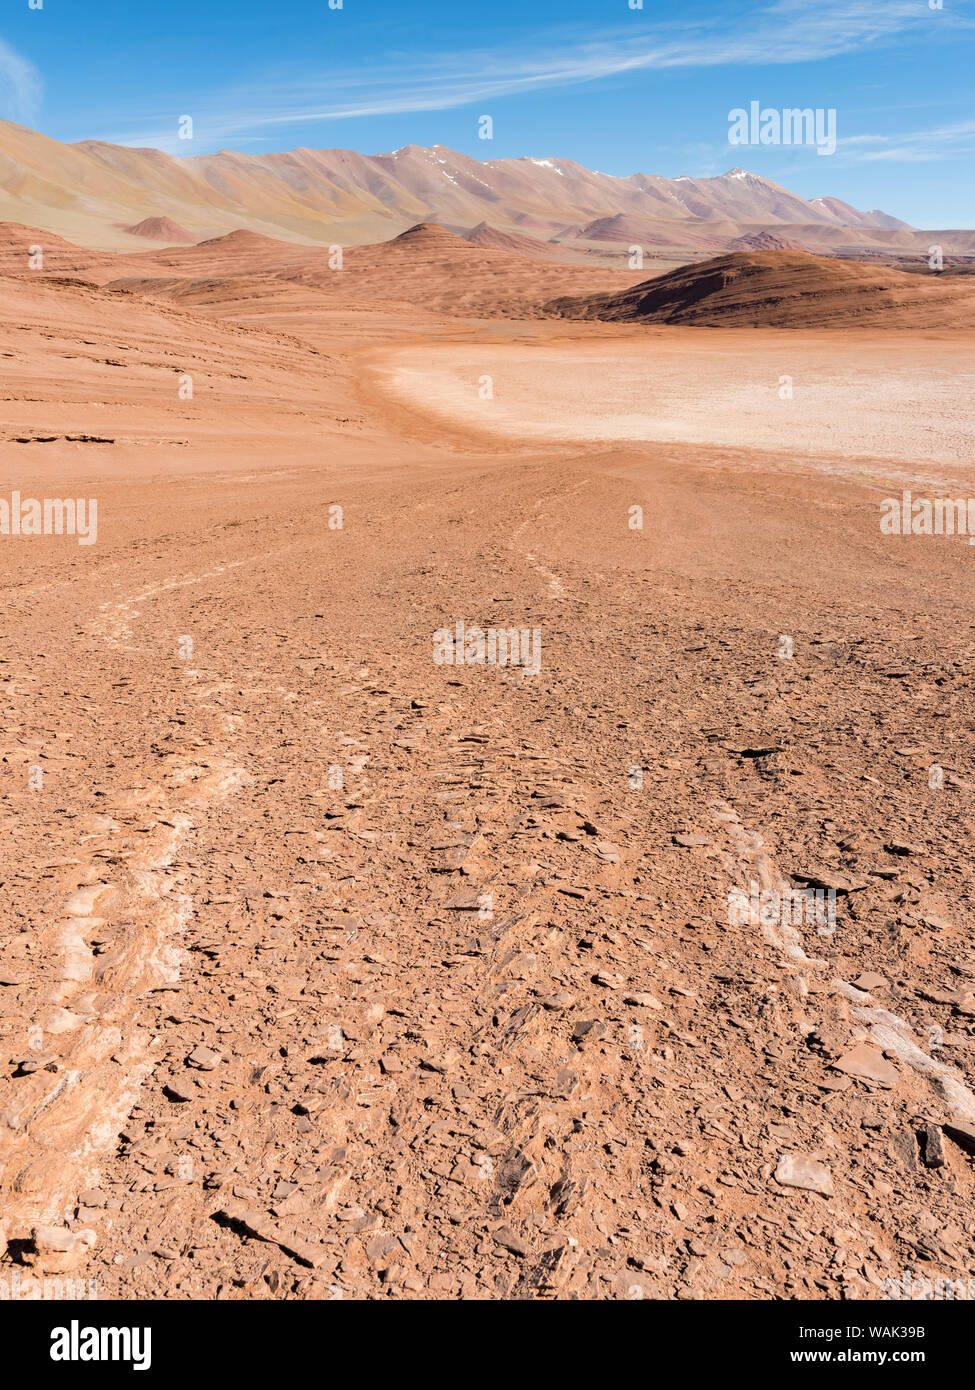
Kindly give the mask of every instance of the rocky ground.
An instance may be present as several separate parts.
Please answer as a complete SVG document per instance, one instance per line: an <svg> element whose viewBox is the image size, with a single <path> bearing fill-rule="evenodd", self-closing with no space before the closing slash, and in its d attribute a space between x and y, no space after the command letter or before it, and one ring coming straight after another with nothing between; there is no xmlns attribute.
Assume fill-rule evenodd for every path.
<svg viewBox="0 0 975 1390"><path fill-rule="evenodd" d="M35 317L3 333L10 372L5 414L37 443L6 442L5 494L98 496L100 539L2 537L4 595L0 1094L5 1278L17 1266L97 1280L99 1297L262 1299L877 1299L887 1280L971 1276L975 1123L971 551L961 538L881 536L875 490L845 476L689 444L491 444L384 407L348 352L324 355L322 338L214 323L168 307L144 327L135 301L67 285L42 291ZM540 669L435 663L434 632L456 624L539 630ZM752 884L836 892L831 928L733 919L729 895ZM191 404L163 392L150 353L174 376L193 342L212 374ZM78 431L119 442L68 441Z"/></svg>

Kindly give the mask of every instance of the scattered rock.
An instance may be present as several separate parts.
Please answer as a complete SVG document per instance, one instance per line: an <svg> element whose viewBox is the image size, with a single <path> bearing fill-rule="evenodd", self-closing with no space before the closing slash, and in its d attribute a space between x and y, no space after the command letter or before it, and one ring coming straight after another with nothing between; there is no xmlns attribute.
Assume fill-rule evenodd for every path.
<svg viewBox="0 0 975 1390"><path fill-rule="evenodd" d="M516 1256L523 1257L528 1254L528 1246L507 1226L502 1226L493 1232L493 1240L503 1248Z"/></svg>
<svg viewBox="0 0 975 1390"><path fill-rule="evenodd" d="M33 1228L30 1245L24 1250L22 1256L25 1262L43 1273L61 1273L76 1269L86 1262L96 1242L96 1232L90 1229L69 1230L65 1227L42 1225Z"/></svg>
<svg viewBox="0 0 975 1390"><path fill-rule="evenodd" d="M658 1011L663 1009L663 1004L652 995L644 992L632 992L624 995L624 1003L630 1005L649 1008Z"/></svg>
<svg viewBox="0 0 975 1390"><path fill-rule="evenodd" d="M256 1239L277 1245L281 1250L302 1264L314 1268L319 1268L329 1260L327 1251L285 1233L270 1217L239 1202L231 1202L215 1213L215 1219L243 1230L246 1234Z"/></svg>
<svg viewBox="0 0 975 1390"><path fill-rule="evenodd" d="M927 1125L923 1131L922 1160L925 1166L932 1169L944 1167L946 1160L942 1140L941 1130L935 1125Z"/></svg>
<svg viewBox="0 0 975 1390"><path fill-rule="evenodd" d="M830 1198L834 1195L834 1190L831 1175L828 1168L822 1163L807 1155L797 1154L783 1154L780 1158L774 1176L776 1181L782 1185L819 1193Z"/></svg>
<svg viewBox="0 0 975 1390"><path fill-rule="evenodd" d="M969 1153L975 1154L975 1125L960 1121L953 1121L942 1124L943 1132L960 1147Z"/></svg>
<svg viewBox="0 0 975 1390"><path fill-rule="evenodd" d="M888 986L888 982L884 976L876 972L868 971L860 975L852 982L856 988L868 992Z"/></svg>
<svg viewBox="0 0 975 1390"><path fill-rule="evenodd" d="M899 1075L897 1069L885 1059L880 1051L865 1043L859 1045L833 1063L834 1069L867 1082L889 1089L896 1085Z"/></svg>
<svg viewBox="0 0 975 1390"><path fill-rule="evenodd" d="M592 977L592 982L608 989L615 990L621 988L622 982L620 977L610 972L602 971L598 971Z"/></svg>
<svg viewBox="0 0 975 1390"><path fill-rule="evenodd" d="M203 1045L198 1045L187 1058L187 1064L199 1070L208 1071L215 1070L221 1060L221 1054Z"/></svg>
<svg viewBox="0 0 975 1390"><path fill-rule="evenodd" d="M575 1024L572 1034L573 1040L578 1042L590 1035L601 1038L607 1032L606 1025L598 1020L580 1020Z"/></svg>

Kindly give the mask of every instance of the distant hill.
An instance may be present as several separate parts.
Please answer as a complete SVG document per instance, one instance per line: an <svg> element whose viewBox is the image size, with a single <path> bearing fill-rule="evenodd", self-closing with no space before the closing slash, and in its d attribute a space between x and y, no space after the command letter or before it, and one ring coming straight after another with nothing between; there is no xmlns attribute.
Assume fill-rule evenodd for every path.
<svg viewBox="0 0 975 1390"><path fill-rule="evenodd" d="M546 304L543 309L560 317L624 323L661 323L735 327L829 328L834 327L975 327L975 283L969 289L962 277L913 274L888 267L816 256L792 251L759 251L734 254L687 266L614 293L558 298Z"/></svg>
<svg viewBox="0 0 975 1390"><path fill-rule="evenodd" d="M128 250L134 236L180 244L241 229L297 244L360 244L387 240L421 221L474 230L477 239L521 235L546 245L556 236L571 251L575 240L615 252L634 242L650 250L701 252L726 250L733 240L768 232L819 251L871 249L918 251L937 241L948 252L956 249L952 232L919 232L884 211L862 211L828 195L807 200L768 179L739 168L709 179L638 174L622 177L595 172L570 159L530 157L478 160L438 145L428 149L410 144L388 154L366 155L353 151L304 149L256 155L231 152L181 157L93 140L67 145L11 122L0 122L0 220L43 228L93 249Z"/></svg>
<svg viewBox="0 0 975 1390"><path fill-rule="evenodd" d="M194 244L200 239L167 217L149 217L136 224L123 229L130 235L142 237L150 240L169 243Z"/></svg>

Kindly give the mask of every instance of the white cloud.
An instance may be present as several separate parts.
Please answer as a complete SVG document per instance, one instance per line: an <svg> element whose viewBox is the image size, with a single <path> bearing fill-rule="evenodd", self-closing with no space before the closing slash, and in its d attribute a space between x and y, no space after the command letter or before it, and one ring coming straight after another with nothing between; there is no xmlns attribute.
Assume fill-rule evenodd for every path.
<svg viewBox="0 0 975 1390"><path fill-rule="evenodd" d="M889 135L865 134L849 137L838 142L838 154L846 162L903 161L908 162L926 162L942 160L975 153L975 120L930 129Z"/></svg>
<svg viewBox="0 0 975 1390"><path fill-rule="evenodd" d="M535 35L527 50L492 49L435 55L398 53L372 65L322 72L289 84L271 82L220 93L209 108L195 112L198 138L207 144L290 126L390 114L442 110L546 88L577 85L630 72L681 68L738 67L810 63L932 30L933 23L969 26L966 21L933 12L916 0L800 0L774 0L737 16L732 24L716 19L694 22L685 19L648 28L643 12L632 12L632 26L623 22L611 36L565 31ZM111 136L124 143L161 143L175 152L188 153L186 146L175 147L171 131L155 136Z"/></svg>
<svg viewBox="0 0 975 1390"><path fill-rule="evenodd" d="M32 63L18 53L0 38L0 116L10 119L22 120L32 118L37 112L41 100L42 85L39 73Z"/></svg>

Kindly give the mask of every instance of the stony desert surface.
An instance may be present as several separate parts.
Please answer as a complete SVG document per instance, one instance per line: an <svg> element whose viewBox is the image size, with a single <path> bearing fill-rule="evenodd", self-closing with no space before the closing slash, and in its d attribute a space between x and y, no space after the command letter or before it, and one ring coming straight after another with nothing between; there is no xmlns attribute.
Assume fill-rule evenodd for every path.
<svg viewBox="0 0 975 1390"><path fill-rule="evenodd" d="M4 1269L96 1281L100 1299L878 1299L904 1275L967 1280L975 1264L975 1033L972 550L965 535L884 535L880 502L889 496L966 496L971 487L972 291L875 266L846 271L792 250L747 249L660 292L650 274L542 259L494 236L471 242L427 225L327 264L328 251L234 230L200 245L91 251L25 224L0 228L1 497L96 499L98 536L0 535L4 607L0 955L0 1212ZM435 633L457 625L538 633L533 665L436 662ZM729 910L750 889L832 893L836 918L823 927ZM654 318L662 303L682 305L680 323ZM781 327L782 277L796 297Z"/></svg>

